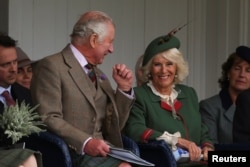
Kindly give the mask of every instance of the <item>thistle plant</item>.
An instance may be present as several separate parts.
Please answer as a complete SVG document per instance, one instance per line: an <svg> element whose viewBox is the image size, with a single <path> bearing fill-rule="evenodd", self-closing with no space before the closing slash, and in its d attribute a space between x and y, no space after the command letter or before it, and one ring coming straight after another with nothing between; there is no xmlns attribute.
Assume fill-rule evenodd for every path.
<svg viewBox="0 0 250 167"><path fill-rule="evenodd" d="M41 129L40 126L45 126L42 122L40 118L41 118L39 114L33 111L40 105L36 105L36 106L32 108L28 105L27 106L23 101L19 107L18 103L14 106L6 107L5 106L4 111L0 117L0 127L4 132L5 135L12 140L12 144L14 144L18 141L23 137L26 137L33 133L38 133L46 130Z"/></svg>

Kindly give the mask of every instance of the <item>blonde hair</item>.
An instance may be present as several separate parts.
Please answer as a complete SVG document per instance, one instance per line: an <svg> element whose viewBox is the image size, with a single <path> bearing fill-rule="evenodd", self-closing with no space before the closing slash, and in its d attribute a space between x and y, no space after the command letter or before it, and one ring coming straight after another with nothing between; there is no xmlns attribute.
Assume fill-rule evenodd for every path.
<svg viewBox="0 0 250 167"><path fill-rule="evenodd" d="M187 77L189 72L188 69L188 64L184 59L182 54L179 50L175 48L172 48L157 54L153 57L160 55L166 59L167 59L172 62L176 64L177 65L177 69L176 73L177 77L175 78L174 83L175 84L183 82L183 80ZM149 81L152 78L148 77L150 76L150 72L152 64L153 56L148 63L144 66L142 68L142 76L145 82Z"/></svg>

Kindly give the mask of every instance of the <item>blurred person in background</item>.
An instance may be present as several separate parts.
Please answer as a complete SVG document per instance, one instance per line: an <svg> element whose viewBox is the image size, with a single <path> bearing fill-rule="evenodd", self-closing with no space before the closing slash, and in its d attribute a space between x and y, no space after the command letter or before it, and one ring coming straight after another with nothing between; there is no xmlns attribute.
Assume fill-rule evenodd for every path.
<svg viewBox="0 0 250 167"><path fill-rule="evenodd" d="M14 106L17 101L20 106L20 103L24 101L27 104L32 104L31 96L29 90L20 85L16 83L17 69L17 60L16 41L9 36L3 33L0 33L0 113L1 115L6 107ZM0 147L2 147L0 150L0 166L3 167L38 167L42 167L42 161L41 152L33 151L29 149L13 149L8 147L11 145L10 138L5 137L6 135L4 131L5 129L0 128Z"/></svg>
<svg viewBox="0 0 250 167"><path fill-rule="evenodd" d="M237 97L241 92L250 88L250 48L246 46L238 46L235 52L230 55L226 61L222 65L222 75L218 81L221 89L219 93L207 99L200 101L200 111L203 120L209 129L209 133L212 139L215 144L228 144L233 143L232 129L235 110L235 104Z"/></svg>
<svg viewBox="0 0 250 167"><path fill-rule="evenodd" d="M143 82L142 73L142 67L143 55L141 55L137 60L136 62L135 69L136 82L136 86L138 86L142 85L144 81Z"/></svg>
<svg viewBox="0 0 250 167"><path fill-rule="evenodd" d="M30 85L32 77L32 65L34 62L35 61L31 61L29 57L27 55L20 47L16 47L17 54L18 70L16 81L19 84L27 88L28 89L30 89Z"/></svg>

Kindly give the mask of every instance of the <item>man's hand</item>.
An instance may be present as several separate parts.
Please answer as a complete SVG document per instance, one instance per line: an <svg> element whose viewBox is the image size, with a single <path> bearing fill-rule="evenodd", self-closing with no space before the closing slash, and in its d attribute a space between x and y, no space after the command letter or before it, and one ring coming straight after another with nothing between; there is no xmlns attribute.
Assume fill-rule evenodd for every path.
<svg viewBox="0 0 250 167"><path fill-rule="evenodd" d="M125 66L127 65L121 64L116 64L113 68L113 77L118 86L119 89L123 91L127 91L131 90L133 81L133 72L129 69Z"/></svg>
<svg viewBox="0 0 250 167"><path fill-rule="evenodd" d="M106 154L110 151L109 148L110 147L104 140L98 139L90 139L86 144L84 150L85 153L91 156L102 156L104 157L108 155Z"/></svg>

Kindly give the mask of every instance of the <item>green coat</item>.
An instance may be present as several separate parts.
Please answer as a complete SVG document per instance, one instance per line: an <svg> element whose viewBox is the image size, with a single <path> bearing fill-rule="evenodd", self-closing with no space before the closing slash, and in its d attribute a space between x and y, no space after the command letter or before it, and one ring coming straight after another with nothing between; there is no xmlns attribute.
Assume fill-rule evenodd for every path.
<svg viewBox="0 0 250 167"><path fill-rule="evenodd" d="M162 135L163 132L166 131L173 134L178 131L181 133L181 137L189 140L194 142L198 145L201 145L205 143L209 143L212 144L210 139L208 135L208 131L205 125L201 121L201 116L199 111L199 107L198 98L196 93L194 89L190 87L182 85L176 85L175 90L179 93L177 99L182 104L181 108L177 111L178 115L184 119L177 120L179 119L174 119L170 110L163 109L160 104L161 104L161 100L159 96L155 95L147 85L146 83L140 87L134 88L136 100L131 110L131 112L125 128L125 132L129 137L133 139L137 142L143 142L142 139L143 134L148 133L150 128L152 130L147 140L153 140Z"/></svg>

